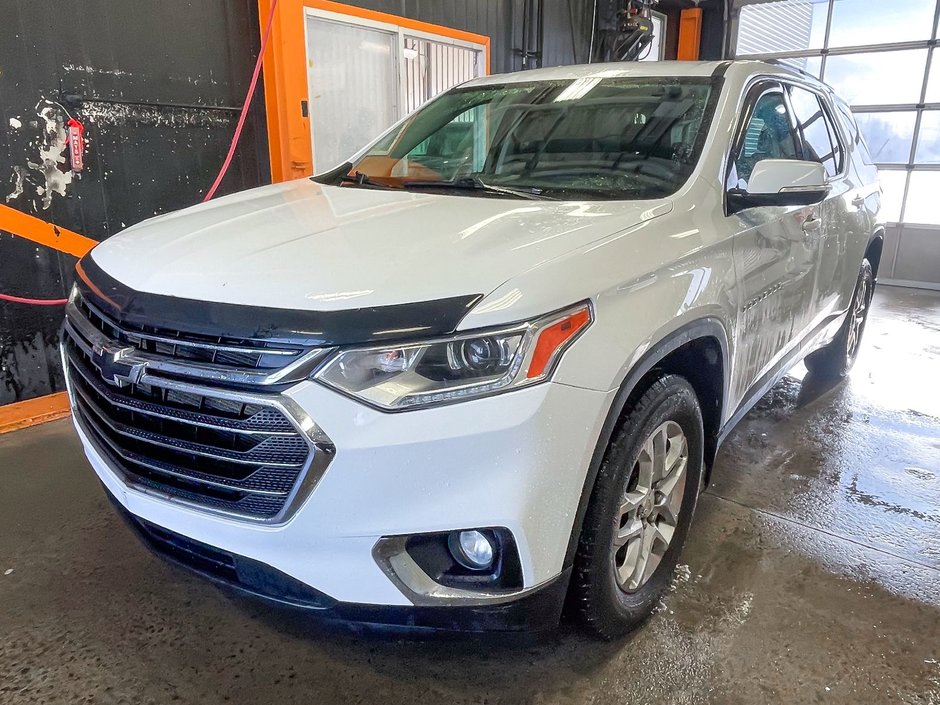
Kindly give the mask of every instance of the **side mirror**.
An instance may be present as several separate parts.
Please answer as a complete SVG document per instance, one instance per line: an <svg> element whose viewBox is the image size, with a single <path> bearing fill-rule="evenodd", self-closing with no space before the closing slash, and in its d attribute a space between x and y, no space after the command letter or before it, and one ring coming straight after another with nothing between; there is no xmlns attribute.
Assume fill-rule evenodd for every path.
<svg viewBox="0 0 940 705"><path fill-rule="evenodd" d="M746 190L732 189L728 194L729 209L732 213L756 206L805 206L820 202L829 194L830 187L825 169L822 164L816 162L793 160L766 159L760 161L754 166Z"/></svg>

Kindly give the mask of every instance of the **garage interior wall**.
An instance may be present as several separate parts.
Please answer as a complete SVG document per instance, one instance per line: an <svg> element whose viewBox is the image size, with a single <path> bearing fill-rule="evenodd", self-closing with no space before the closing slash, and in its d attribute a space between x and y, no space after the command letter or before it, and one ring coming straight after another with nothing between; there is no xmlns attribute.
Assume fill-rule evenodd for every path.
<svg viewBox="0 0 940 705"><path fill-rule="evenodd" d="M260 45L256 0L194 0L175 4L171 13L163 3L92 1L66 6L55 0L16 0L5 4L0 49L0 204L99 241L141 220L199 202L214 179L224 158ZM63 380L56 346L63 313L62 306L35 306L0 301L0 405L63 390ZM0 216L0 293L52 300L68 296L76 257L10 234L9 218ZM219 191L225 194L269 181L263 107L259 100L246 123L238 153ZM85 168L79 175L68 172L64 126L70 114L85 125Z"/></svg>
<svg viewBox="0 0 940 705"><path fill-rule="evenodd" d="M89 0L76 7L51 0L14 0L3 9L4 36L0 52L0 204L99 241L146 218L193 204L202 199L223 161L260 45L259 0L195 0L173 4L133 1ZM395 0L371 0L354 5L490 37L491 73L585 61L590 37L591 2L555 0ZM64 385L57 348L62 306L30 306L0 301L0 406L62 391ZM68 296L76 257L11 234L0 219L0 293L52 300ZM245 189L271 181L262 85L254 102L233 163L219 193ZM79 178L67 172L64 129L69 113L84 123L86 140L85 168ZM52 155L53 165L44 164L43 154Z"/></svg>
<svg viewBox="0 0 940 705"><path fill-rule="evenodd" d="M825 80L850 104L881 174L885 218L888 223L879 278L882 282L940 289L940 205L936 202L940 186L940 55L935 51L940 0L900 0L887 4L880 0L736 0L732 15L736 57L778 60Z"/></svg>

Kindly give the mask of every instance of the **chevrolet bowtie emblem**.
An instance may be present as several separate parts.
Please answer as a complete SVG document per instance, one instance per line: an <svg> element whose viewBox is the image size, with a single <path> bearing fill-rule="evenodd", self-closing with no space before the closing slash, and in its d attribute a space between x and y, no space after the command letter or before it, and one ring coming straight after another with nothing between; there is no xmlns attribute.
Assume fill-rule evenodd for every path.
<svg viewBox="0 0 940 705"><path fill-rule="evenodd" d="M102 344L98 343L93 346L92 353L92 361L99 368L101 376L107 383L115 386L122 387L138 383L146 368L146 362L136 362L126 359L135 352L136 348L122 346L118 343L112 344L108 343Z"/></svg>

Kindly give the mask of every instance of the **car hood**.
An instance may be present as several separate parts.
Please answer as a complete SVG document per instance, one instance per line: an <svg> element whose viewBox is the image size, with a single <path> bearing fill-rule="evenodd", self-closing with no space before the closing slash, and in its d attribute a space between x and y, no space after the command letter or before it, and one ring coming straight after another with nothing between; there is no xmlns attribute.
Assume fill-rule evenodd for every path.
<svg viewBox="0 0 940 705"><path fill-rule="evenodd" d="M189 299L300 310L329 311L364 308L489 293L514 276L671 210L669 201L597 201L563 202L432 194L326 186L307 179L254 189L143 222L95 247L91 258L107 273L133 290Z"/></svg>

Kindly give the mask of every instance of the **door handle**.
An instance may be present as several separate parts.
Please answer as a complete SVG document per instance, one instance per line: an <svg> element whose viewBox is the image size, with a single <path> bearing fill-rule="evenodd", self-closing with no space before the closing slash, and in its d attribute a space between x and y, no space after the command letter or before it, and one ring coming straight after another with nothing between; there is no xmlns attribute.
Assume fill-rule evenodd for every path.
<svg viewBox="0 0 940 705"><path fill-rule="evenodd" d="M851 201L852 205L858 208L863 207L866 201L865 197L858 195Z"/></svg>
<svg viewBox="0 0 940 705"><path fill-rule="evenodd" d="M816 216L812 216L806 219L802 224L803 232L807 235L814 235L818 233L822 226L822 220Z"/></svg>

